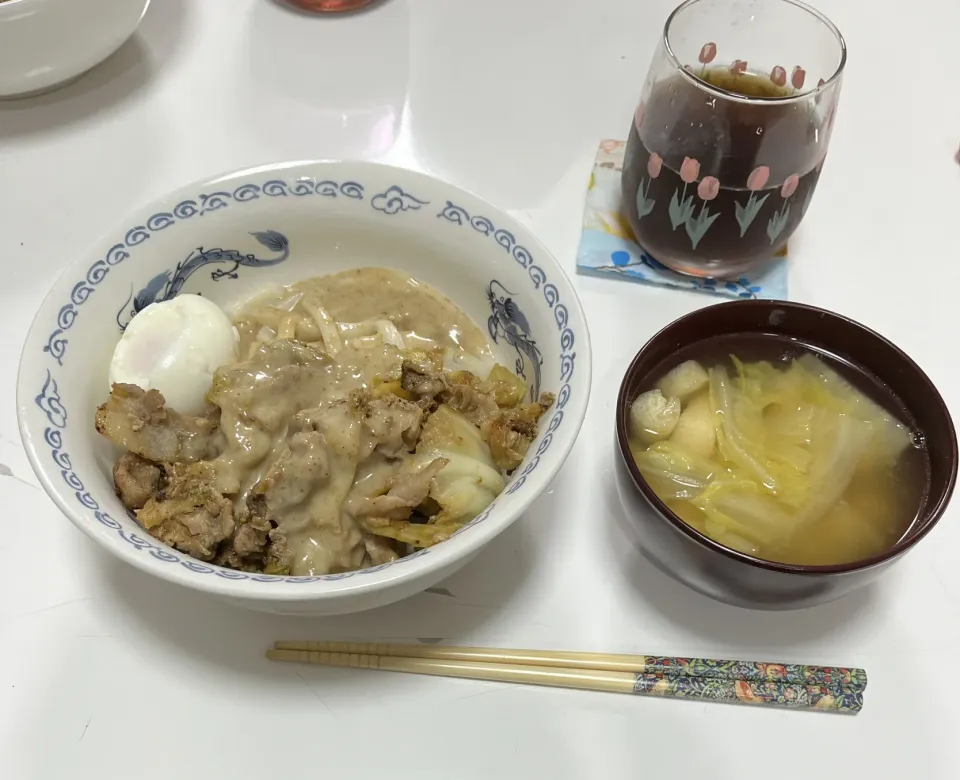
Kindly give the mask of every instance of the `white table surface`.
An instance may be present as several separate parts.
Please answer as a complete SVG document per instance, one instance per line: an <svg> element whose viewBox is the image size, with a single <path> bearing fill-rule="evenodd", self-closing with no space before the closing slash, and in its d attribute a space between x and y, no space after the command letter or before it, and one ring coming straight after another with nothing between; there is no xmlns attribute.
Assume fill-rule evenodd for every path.
<svg viewBox="0 0 960 780"><path fill-rule="evenodd" d="M79 82L49 96L0 105L0 499L0 778L338 778L785 778L837 777L860 771L870 778L957 778L960 710L950 665L960 649L960 506L953 505L937 529L877 585L824 607L793 613L755 613L713 603L651 569L624 543L611 486L613 402L626 362L659 326L713 299L601 279L575 278L592 330L595 359L592 403L579 442L547 496L464 571L444 584L450 595L426 594L375 612L325 620L290 619L246 613L145 576L110 559L69 524L38 487L20 443L14 412L15 375L23 337L42 297L60 271L134 207L191 180L263 162L321 157L371 158L424 170L477 192L530 224L572 275L585 185L598 138L624 136L670 0L389 0L369 14L339 19L306 19L264 0L155 0L135 40ZM819 0L847 37L850 55L833 147L811 211L792 246L791 297L841 311L880 330L912 354L929 373L957 415L960 405L956 309L960 110L956 92L960 3L928 0L894 4ZM865 667L871 677L866 709L856 718L405 676L270 665L261 653L279 637L413 640L847 664Z"/></svg>

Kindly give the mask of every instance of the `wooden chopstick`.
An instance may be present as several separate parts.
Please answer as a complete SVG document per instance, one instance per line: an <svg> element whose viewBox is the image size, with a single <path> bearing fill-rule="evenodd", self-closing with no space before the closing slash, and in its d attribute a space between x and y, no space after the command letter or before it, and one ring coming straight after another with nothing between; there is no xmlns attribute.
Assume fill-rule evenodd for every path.
<svg viewBox="0 0 960 780"><path fill-rule="evenodd" d="M853 713L858 712L863 706L863 692L846 688L814 686L784 683L681 676L668 677L642 673L536 665L449 660L288 649L270 649L266 654L271 660L363 669L367 669L597 691L684 698Z"/></svg>
<svg viewBox="0 0 960 780"><path fill-rule="evenodd" d="M814 686L839 687L862 691L866 689L867 679L864 669L809 665L617 654L554 651L369 643L295 641L276 641L274 649L356 654L440 660L493 663L658 675L669 677L684 677L781 683Z"/></svg>

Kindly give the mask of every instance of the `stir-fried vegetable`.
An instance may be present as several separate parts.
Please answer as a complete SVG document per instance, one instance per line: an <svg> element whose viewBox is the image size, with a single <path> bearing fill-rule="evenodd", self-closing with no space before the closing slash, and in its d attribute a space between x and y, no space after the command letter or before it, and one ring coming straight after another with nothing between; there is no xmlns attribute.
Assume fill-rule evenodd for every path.
<svg viewBox="0 0 960 780"><path fill-rule="evenodd" d="M490 372L487 380L487 384L493 392L497 405L502 408L512 408L523 401L527 391L524 381L513 372L500 364L496 364Z"/></svg>
<svg viewBox="0 0 960 780"><path fill-rule="evenodd" d="M449 371L468 371L478 377L489 376L495 364L492 357L479 357L463 350L455 351L451 349L445 349L443 353L443 365Z"/></svg>
<svg viewBox="0 0 960 780"><path fill-rule="evenodd" d="M440 456L449 462L435 477L429 496L439 505L441 512L432 520L437 523L466 523L484 510L505 487L504 477L496 469L488 446L483 440L479 430L462 415L443 404L431 415L424 426L417 448L417 457L428 461Z"/></svg>

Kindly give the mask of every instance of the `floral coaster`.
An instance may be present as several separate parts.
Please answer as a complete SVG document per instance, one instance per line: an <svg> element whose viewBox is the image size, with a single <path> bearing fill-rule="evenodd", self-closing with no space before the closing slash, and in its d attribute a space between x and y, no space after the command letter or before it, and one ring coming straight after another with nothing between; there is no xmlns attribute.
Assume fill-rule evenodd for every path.
<svg viewBox="0 0 960 780"><path fill-rule="evenodd" d="M583 219L583 229L577 257L578 273L601 276L611 276L637 282L681 289L700 291L733 298L788 299L787 251L786 247L768 262L735 279L710 279L687 276L666 268L637 244L630 226L622 210L621 181L625 141L605 140L600 144L589 185Z"/></svg>

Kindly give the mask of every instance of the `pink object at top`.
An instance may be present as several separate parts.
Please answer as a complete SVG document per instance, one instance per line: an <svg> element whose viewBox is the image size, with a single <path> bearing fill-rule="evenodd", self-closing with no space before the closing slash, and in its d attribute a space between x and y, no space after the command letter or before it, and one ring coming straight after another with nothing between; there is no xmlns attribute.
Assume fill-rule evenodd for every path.
<svg viewBox="0 0 960 780"><path fill-rule="evenodd" d="M320 13L329 13L343 12L357 10L371 4L375 0L287 0L291 4L308 11L312 11Z"/></svg>

